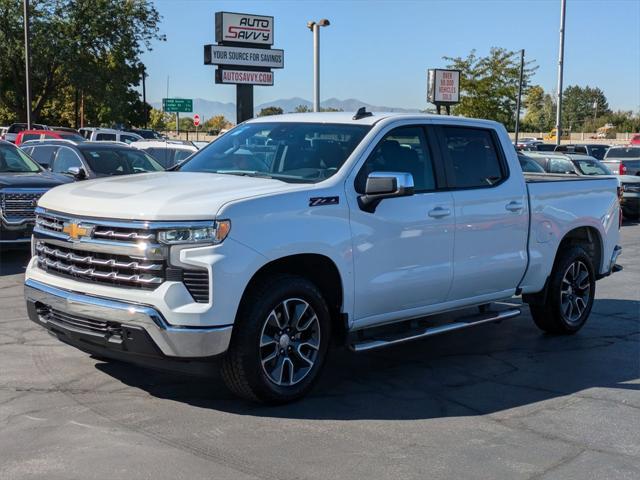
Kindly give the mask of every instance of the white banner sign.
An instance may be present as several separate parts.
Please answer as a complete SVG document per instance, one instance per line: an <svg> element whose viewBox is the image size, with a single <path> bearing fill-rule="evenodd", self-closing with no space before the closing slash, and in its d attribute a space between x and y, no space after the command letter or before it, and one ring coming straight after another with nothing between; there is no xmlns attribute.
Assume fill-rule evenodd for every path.
<svg viewBox="0 0 640 480"><path fill-rule="evenodd" d="M247 66L269 68L284 68L284 51L280 49L268 49L254 48L234 47L215 45L205 45L205 64L224 65Z"/></svg>
<svg viewBox="0 0 640 480"><path fill-rule="evenodd" d="M231 42L264 45L273 45L273 34L274 18L270 16L265 16L225 12L216 12L215 17L216 42L221 43L227 43Z"/></svg>
<svg viewBox="0 0 640 480"><path fill-rule="evenodd" d="M428 71L428 100L432 103L459 103L459 94L460 70L449 70L433 69Z"/></svg>
<svg viewBox="0 0 640 480"><path fill-rule="evenodd" d="M273 72L240 71L238 70L220 70L216 77L217 83L228 84L245 84L269 86L273 85Z"/></svg>

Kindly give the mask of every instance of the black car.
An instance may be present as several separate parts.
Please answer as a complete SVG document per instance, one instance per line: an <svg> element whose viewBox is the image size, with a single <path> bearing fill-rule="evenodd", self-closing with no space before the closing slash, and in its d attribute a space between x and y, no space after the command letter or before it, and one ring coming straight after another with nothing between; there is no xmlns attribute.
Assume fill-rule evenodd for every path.
<svg viewBox="0 0 640 480"><path fill-rule="evenodd" d="M116 175L123 175L148 172L163 171L163 167L154 159L144 152L132 148L124 144L115 142L84 142L77 144L61 141L51 140L28 145L25 149L39 164L53 172L72 176L77 180L95 178Z"/></svg>
<svg viewBox="0 0 640 480"><path fill-rule="evenodd" d="M147 140L161 140L167 137L154 130L150 129L131 128L133 129L126 129L125 131L131 132L136 134Z"/></svg>
<svg viewBox="0 0 640 480"><path fill-rule="evenodd" d="M566 145L560 145L556 146L554 151L564 153L571 153L587 155L595 158L598 160L602 160L609 149L609 145L597 144L568 144Z"/></svg>
<svg viewBox="0 0 640 480"><path fill-rule="evenodd" d="M72 181L68 177L48 172L39 165L24 152L7 141L0 141L0 247L17 245L29 243L35 219L34 211L38 200L45 192L51 188Z"/></svg>

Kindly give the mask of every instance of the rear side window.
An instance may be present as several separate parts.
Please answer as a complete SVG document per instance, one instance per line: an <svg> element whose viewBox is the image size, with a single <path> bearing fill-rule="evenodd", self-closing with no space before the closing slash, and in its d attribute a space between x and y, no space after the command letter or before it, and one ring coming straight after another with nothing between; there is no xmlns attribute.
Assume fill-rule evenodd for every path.
<svg viewBox="0 0 640 480"><path fill-rule="evenodd" d="M575 173L575 170L571 161L563 159L553 158L549 159L548 169L549 173L564 174L568 174Z"/></svg>
<svg viewBox="0 0 640 480"><path fill-rule="evenodd" d="M37 133L39 134L23 134L22 139L23 142L25 142L29 140L37 140L41 138L41 134Z"/></svg>
<svg viewBox="0 0 640 480"><path fill-rule="evenodd" d="M105 133L99 133L97 134L96 135L96 140L101 141L114 141L116 140L116 136L115 134Z"/></svg>
<svg viewBox="0 0 640 480"><path fill-rule="evenodd" d="M123 135L120 135L120 141L130 144L138 140L138 139L139 138L128 135L121 134Z"/></svg>
<svg viewBox="0 0 640 480"><path fill-rule="evenodd" d="M451 177L448 182L455 188L469 188L490 187L499 183L506 178L506 172L501 161L491 130L473 128L444 126L442 129L445 147L449 158L449 167L448 171Z"/></svg>
<svg viewBox="0 0 640 480"><path fill-rule="evenodd" d="M34 146L30 154L33 159L41 165L47 168L50 166L53 157L59 147L51 146Z"/></svg>
<svg viewBox="0 0 640 480"><path fill-rule="evenodd" d="M149 154L160 163L163 167L168 168L171 164L171 159L170 150L166 148L147 148L149 149L142 149Z"/></svg>

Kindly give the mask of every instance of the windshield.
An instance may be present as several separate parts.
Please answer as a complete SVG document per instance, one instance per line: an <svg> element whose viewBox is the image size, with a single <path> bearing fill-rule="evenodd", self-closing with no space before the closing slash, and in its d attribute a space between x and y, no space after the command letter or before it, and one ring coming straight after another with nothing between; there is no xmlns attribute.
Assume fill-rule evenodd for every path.
<svg viewBox="0 0 640 480"><path fill-rule="evenodd" d="M356 125L282 122L271 123L250 123L237 127L196 153L177 169L189 172L203 172L268 177L290 182L315 183L328 178L335 174L369 130L370 126Z"/></svg>
<svg viewBox="0 0 640 480"><path fill-rule="evenodd" d="M590 150L590 155L599 160L603 159L609 147L607 146L592 146L588 149Z"/></svg>
<svg viewBox="0 0 640 480"><path fill-rule="evenodd" d="M612 175L611 171L605 166L599 162L595 160L583 159L578 160L574 160L574 164L578 167L579 171L584 175Z"/></svg>
<svg viewBox="0 0 640 480"><path fill-rule="evenodd" d="M605 159L620 158L640 158L640 147L629 147L627 148L610 148L606 154Z"/></svg>
<svg viewBox="0 0 640 480"><path fill-rule="evenodd" d="M21 150L12 146L0 145L0 173L29 173L40 172L41 168L25 153Z"/></svg>
<svg viewBox="0 0 640 480"><path fill-rule="evenodd" d="M159 171L165 170L151 157L143 152L131 149L119 148L108 149L104 148L98 148L94 149L83 149L82 153L88 164L91 170L99 176L120 175Z"/></svg>

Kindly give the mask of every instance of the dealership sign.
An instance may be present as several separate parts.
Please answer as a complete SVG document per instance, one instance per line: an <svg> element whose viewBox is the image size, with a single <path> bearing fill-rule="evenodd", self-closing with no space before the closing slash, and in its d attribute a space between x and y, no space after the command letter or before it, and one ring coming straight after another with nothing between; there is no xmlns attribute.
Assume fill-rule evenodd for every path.
<svg viewBox="0 0 640 480"><path fill-rule="evenodd" d="M284 68L284 51L279 49L250 48L213 45L205 45L205 64L222 65L230 65L247 67L276 68Z"/></svg>
<svg viewBox="0 0 640 480"><path fill-rule="evenodd" d="M244 84L268 86L273 86L273 72L267 71L268 72L256 71L218 69L216 72L216 83L223 84Z"/></svg>
<svg viewBox="0 0 640 480"><path fill-rule="evenodd" d="M215 19L216 43L243 43L268 46L273 45L273 34L274 18L270 16L266 16L226 12L216 12Z"/></svg>
<svg viewBox="0 0 640 480"><path fill-rule="evenodd" d="M460 70L429 69L428 74L428 101L436 105L441 104L443 105L459 103L460 91Z"/></svg>

